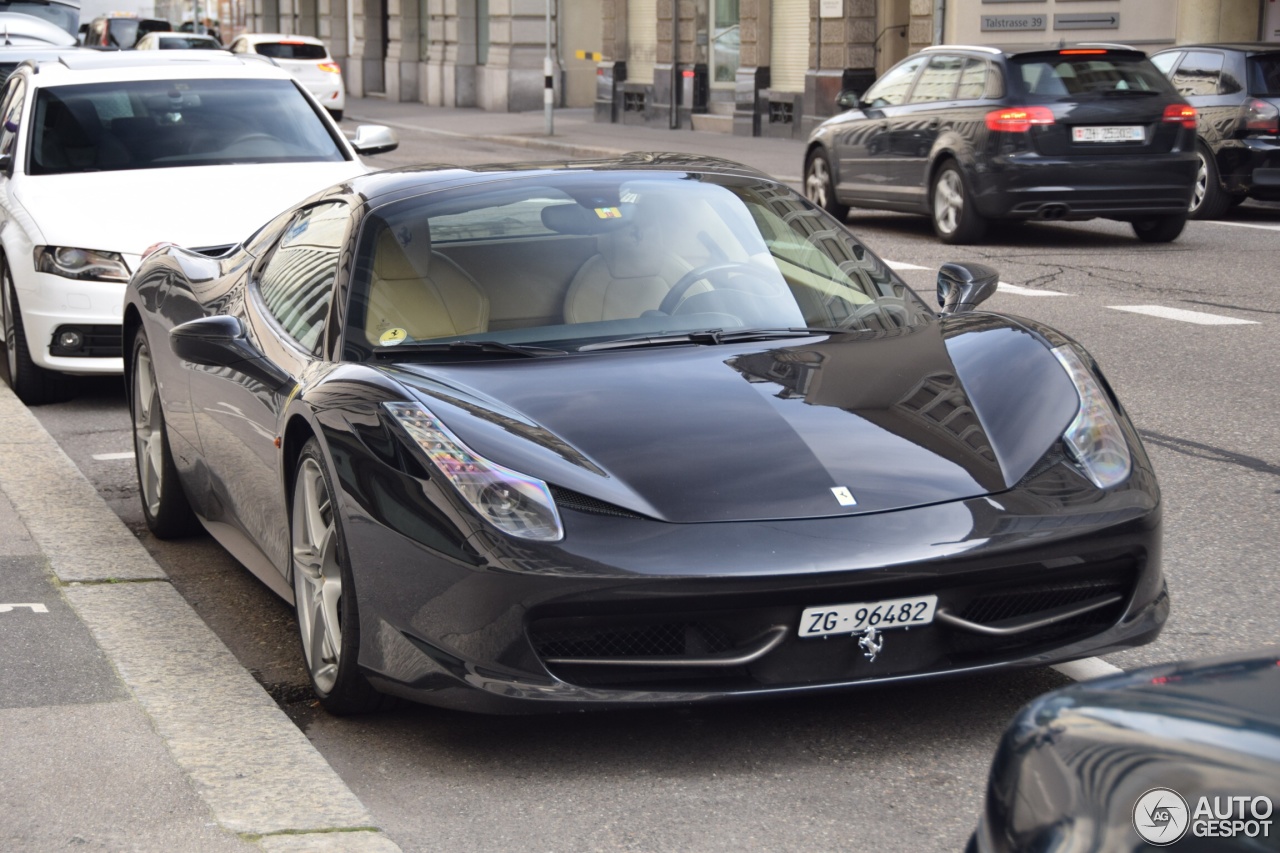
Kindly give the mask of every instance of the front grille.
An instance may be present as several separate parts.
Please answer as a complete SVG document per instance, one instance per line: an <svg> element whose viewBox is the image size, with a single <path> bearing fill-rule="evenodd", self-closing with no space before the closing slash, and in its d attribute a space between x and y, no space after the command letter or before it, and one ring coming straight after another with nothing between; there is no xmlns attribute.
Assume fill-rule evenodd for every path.
<svg viewBox="0 0 1280 853"><path fill-rule="evenodd" d="M531 636L536 650L542 658L602 658L703 656L726 651L732 648L732 641L724 630L714 624L695 622L669 622L631 627L612 628L595 626L534 631Z"/></svg>
<svg viewBox="0 0 1280 853"><path fill-rule="evenodd" d="M1021 617L1031 617L1038 613L1085 602L1117 593L1127 593L1129 585L1123 578L1100 578L1096 580L1041 585L1016 590L1002 591L981 596L970 602L959 614L961 618L977 623L988 624Z"/></svg>

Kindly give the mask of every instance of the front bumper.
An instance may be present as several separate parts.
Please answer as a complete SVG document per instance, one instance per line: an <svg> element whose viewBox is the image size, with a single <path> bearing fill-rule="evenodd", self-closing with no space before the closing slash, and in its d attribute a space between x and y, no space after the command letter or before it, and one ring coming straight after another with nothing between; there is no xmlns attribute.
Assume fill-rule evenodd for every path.
<svg viewBox="0 0 1280 853"><path fill-rule="evenodd" d="M463 537L441 522L441 498L423 500L438 484L346 459L340 450L333 456L341 485L345 534L360 604L362 668L381 690L432 704L495 713L694 702L816 692L1060 662L1151 642L1168 616L1168 598L1161 569L1158 493L1148 467L1137 467L1126 485L1101 493L1059 463L1007 494L880 514L767 523L672 524L562 509L567 537L557 545L517 544L477 527ZM1075 619L1008 637L991 637L943 623L882 632L884 649L868 661L854 636L800 639L796 631L804 608L937 594L938 607L995 627L1025 622L1042 613L1110 595L1113 602ZM741 664L707 666L704 661L758 648L780 627L784 636L761 656Z"/></svg>
<svg viewBox="0 0 1280 853"><path fill-rule="evenodd" d="M974 175L974 202L982 216L993 218L1034 219L1085 219L1099 217L1130 219L1154 215L1185 214L1189 206L1198 163L1193 153L1176 152L1145 157L1123 156L1077 159L1024 152L993 157L987 167Z"/></svg>
<svg viewBox="0 0 1280 853"><path fill-rule="evenodd" d="M54 355L54 334L59 328L69 326L96 333L96 337L110 336L108 329L115 329L115 339L119 339L121 326L125 283L74 280L46 273L30 272L27 279L35 286L24 288L19 284L18 297L26 336L32 360L40 367L69 374L92 375L122 374L123 360L120 353L91 356Z"/></svg>

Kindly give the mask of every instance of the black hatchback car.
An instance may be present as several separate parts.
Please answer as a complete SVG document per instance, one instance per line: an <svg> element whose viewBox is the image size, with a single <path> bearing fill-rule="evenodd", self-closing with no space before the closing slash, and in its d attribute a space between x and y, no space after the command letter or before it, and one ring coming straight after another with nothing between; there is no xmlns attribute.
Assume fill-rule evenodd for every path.
<svg viewBox="0 0 1280 853"><path fill-rule="evenodd" d="M1175 240L1184 227L1195 175L1195 112L1142 52L1119 45L1082 45L1071 47L1000 48L977 46L936 46L897 63L858 98L843 92L841 103L853 108L824 122L812 132L805 157L805 190L811 200L843 219L850 205L930 214L938 237L949 244L980 241L990 220L1080 220L1103 217L1131 222L1138 237L1151 243Z"/></svg>
<svg viewBox="0 0 1280 853"><path fill-rule="evenodd" d="M1230 43L1181 46L1152 55L1152 62L1169 77L1180 94L1197 109L1198 135L1198 172L1190 208L1191 218L1214 220L1249 197L1266 200L1280 200L1280 45L1260 43Z"/></svg>

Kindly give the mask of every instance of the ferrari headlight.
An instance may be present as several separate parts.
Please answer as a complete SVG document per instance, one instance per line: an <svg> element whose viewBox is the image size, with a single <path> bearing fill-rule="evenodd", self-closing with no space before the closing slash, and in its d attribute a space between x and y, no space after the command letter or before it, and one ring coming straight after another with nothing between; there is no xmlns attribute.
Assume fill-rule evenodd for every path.
<svg viewBox="0 0 1280 853"><path fill-rule="evenodd" d="M561 521L547 484L485 459L472 451L455 436L427 409L415 403L384 403L385 407L462 497L487 521L510 536L541 541L558 541L564 537Z"/></svg>
<svg viewBox="0 0 1280 853"><path fill-rule="evenodd" d="M1105 489L1123 482L1131 472L1131 455L1117 416L1104 391L1073 348L1067 344L1051 350L1073 381L1080 399L1080 407L1075 417L1064 433L1063 438L1075 460L1079 463L1089 478L1098 488Z"/></svg>
<svg viewBox="0 0 1280 853"><path fill-rule="evenodd" d="M67 247L37 246L35 250L35 266L38 271L80 280L112 281L127 282L130 277L130 271L119 253Z"/></svg>

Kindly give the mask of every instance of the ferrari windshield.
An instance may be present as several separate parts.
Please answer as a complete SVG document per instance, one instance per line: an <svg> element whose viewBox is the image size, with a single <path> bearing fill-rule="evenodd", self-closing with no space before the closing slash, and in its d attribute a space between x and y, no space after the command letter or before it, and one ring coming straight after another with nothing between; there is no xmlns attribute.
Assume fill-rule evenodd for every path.
<svg viewBox="0 0 1280 853"><path fill-rule="evenodd" d="M598 348L605 341L663 344L682 341L715 343L747 339L750 329L772 338L789 329L803 333L897 329L928 322L933 315L924 304L843 228L790 189L753 178L654 172L562 172L498 181L425 195L379 208L365 218L359 239L346 338L351 357L413 350L470 351L478 341L573 350ZM438 346L464 340L469 347Z"/></svg>
<svg viewBox="0 0 1280 853"><path fill-rule="evenodd" d="M255 79L186 79L178 80L138 80L40 88L35 106L28 172L35 175L234 164L342 161L346 156L319 115L291 80Z"/></svg>

